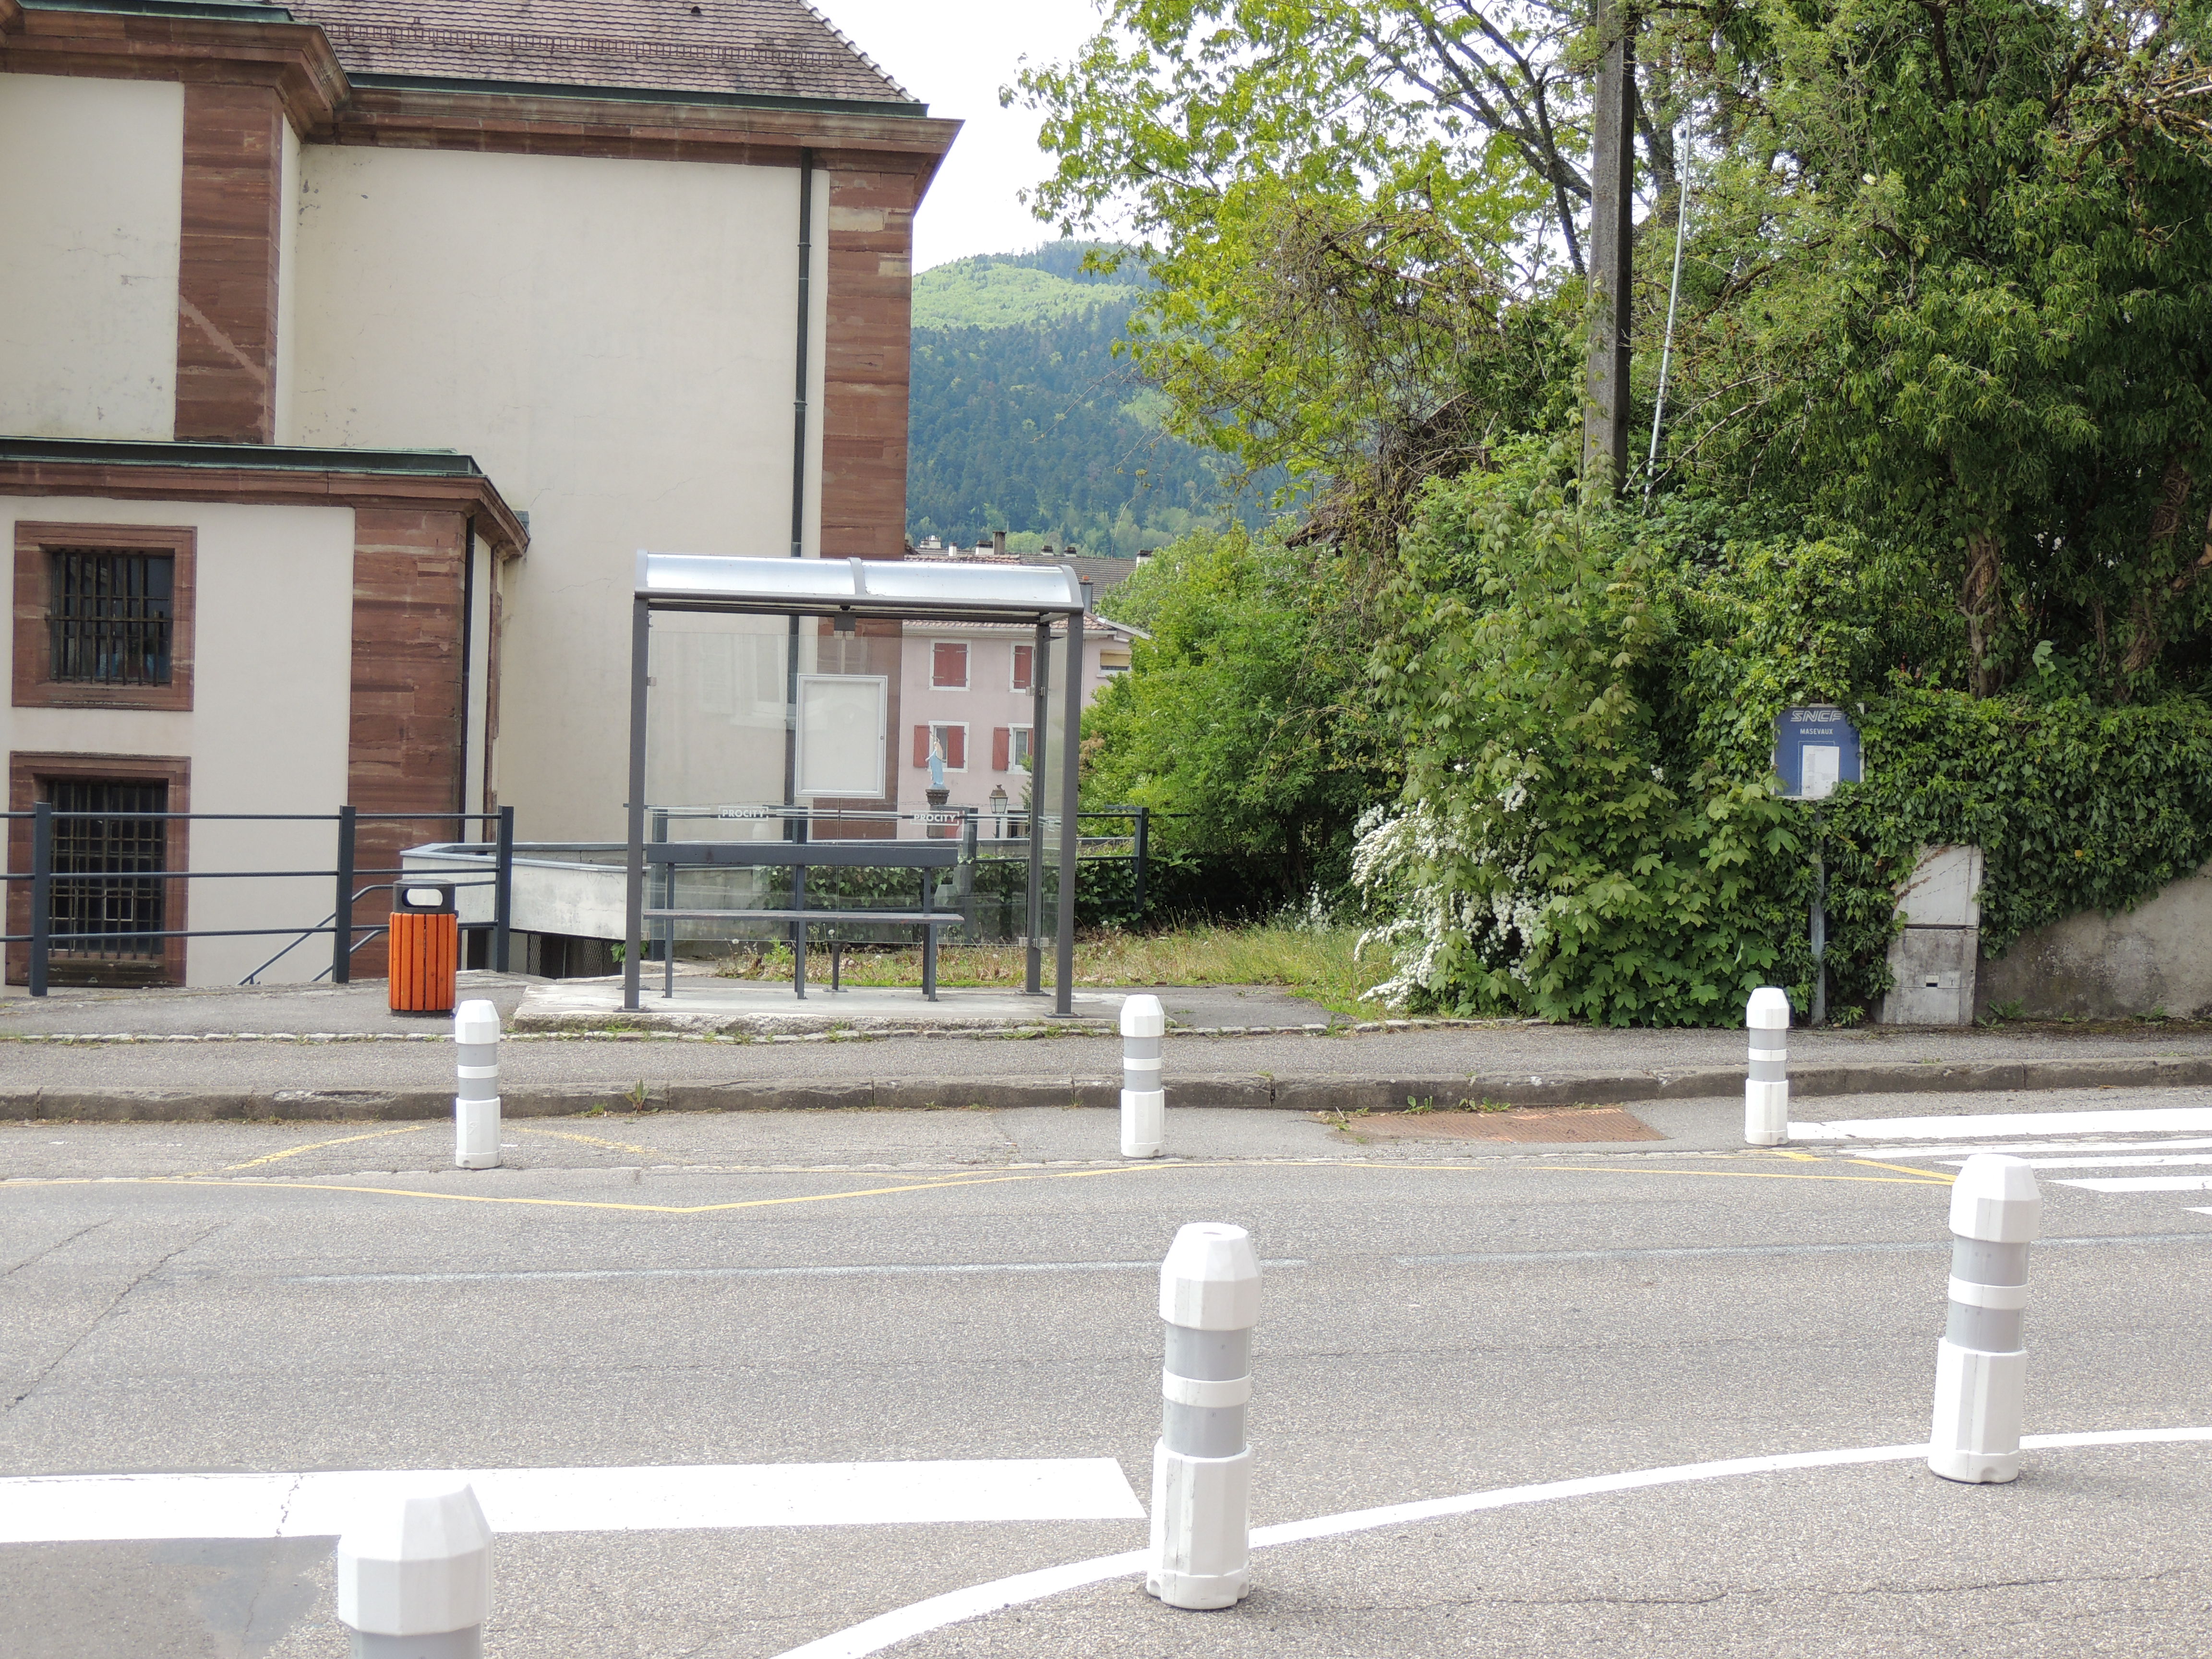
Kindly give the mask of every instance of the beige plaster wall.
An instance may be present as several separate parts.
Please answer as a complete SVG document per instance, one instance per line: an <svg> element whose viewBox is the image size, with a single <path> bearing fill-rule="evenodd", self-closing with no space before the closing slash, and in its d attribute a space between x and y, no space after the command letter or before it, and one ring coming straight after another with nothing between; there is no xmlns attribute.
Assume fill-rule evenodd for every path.
<svg viewBox="0 0 2212 1659"><path fill-rule="evenodd" d="M797 170L309 145L302 153L292 434L301 444L450 447L472 453L532 526L529 557L506 576L496 787L526 839L613 838L623 831L630 580L636 549L780 556L789 550L798 208ZM817 175L814 441L808 499L816 499L827 179ZM672 799L728 799L728 776L657 774Z"/></svg>
<svg viewBox="0 0 2212 1659"><path fill-rule="evenodd" d="M197 531L193 709L188 712L0 708L0 750L185 757L191 761L191 809L195 812L332 813L345 798L349 721L354 516L350 508L0 497L0 546L13 548L16 521L190 526ZM332 906L330 880L196 882L189 897L193 929L306 927L324 921ZM190 842L192 868L203 870L331 868L334 830L321 824L194 823ZM188 951L188 979L194 984L232 984L285 942L281 939L194 939ZM330 960L327 939L301 945L270 978L310 978ZM0 631L0 660L12 653L12 633ZM0 684L11 683L12 662L0 661Z"/></svg>
<svg viewBox="0 0 2212 1659"><path fill-rule="evenodd" d="M173 437L182 164L183 88L173 82L0 74L0 432L21 435L167 441Z"/></svg>

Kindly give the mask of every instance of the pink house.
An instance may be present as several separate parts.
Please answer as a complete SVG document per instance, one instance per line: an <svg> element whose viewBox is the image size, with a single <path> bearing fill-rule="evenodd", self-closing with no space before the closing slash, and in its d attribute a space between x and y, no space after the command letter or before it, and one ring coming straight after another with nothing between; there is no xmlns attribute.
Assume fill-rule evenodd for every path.
<svg viewBox="0 0 2212 1659"><path fill-rule="evenodd" d="M898 803L902 811L926 807L933 743L944 753L949 807L974 806L983 817L982 834L992 836L999 814L1021 810L1027 798L1033 720L1034 631L1003 624L912 623L905 624L899 712L906 728L897 746ZM1085 618L1082 698L1085 708L1105 682L1128 670L1132 641L1141 631L1093 614ZM1056 684L1050 702L1054 725L1048 735L1048 758L1057 775L1061 700ZM1054 631L1053 661L1056 669L1066 647L1065 629Z"/></svg>

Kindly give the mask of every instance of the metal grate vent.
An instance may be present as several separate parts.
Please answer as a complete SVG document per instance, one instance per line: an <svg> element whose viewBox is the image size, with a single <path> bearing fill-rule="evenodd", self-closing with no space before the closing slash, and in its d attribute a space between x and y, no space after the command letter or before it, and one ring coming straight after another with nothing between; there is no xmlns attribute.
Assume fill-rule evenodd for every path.
<svg viewBox="0 0 2212 1659"><path fill-rule="evenodd" d="M50 678L54 681L164 686L171 682L174 556L167 554L96 548L64 548L52 551L50 618L52 641Z"/></svg>
<svg viewBox="0 0 2212 1659"><path fill-rule="evenodd" d="M54 955L112 961L160 961L165 940L141 936L162 931L167 824L162 819L125 816L167 811L167 783L161 781L79 779L47 780L46 794L55 811L52 918L53 934L88 936L56 939Z"/></svg>

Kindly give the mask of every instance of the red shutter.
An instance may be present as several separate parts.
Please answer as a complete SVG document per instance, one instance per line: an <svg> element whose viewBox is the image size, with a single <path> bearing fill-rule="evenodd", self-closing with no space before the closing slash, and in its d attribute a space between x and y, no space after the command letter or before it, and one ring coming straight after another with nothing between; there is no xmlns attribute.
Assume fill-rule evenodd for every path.
<svg viewBox="0 0 2212 1659"><path fill-rule="evenodd" d="M933 684L935 688L964 689L968 683L968 648L965 643L939 642L934 645L933 654Z"/></svg>
<svg viewBox="0 0 2212 1659"><path fill-rule="evenodd" d="M965 765L964 744L966 729L963 726L955 725L943 728L946 765L949 769L963 769Z"/></svg>
<svg viewBox="0 0 2212 1659"><path fill-rule="evenodd" d="M1010 728L1000 727L993 729L992 769L997 772L1008 771L1010 765L1012 732Z"/></svg>
<svg viewBox="0 0 2212 1659"><path fill-rule="evenodd" d="M1033 687L1033 670L1034 646L1018 645L1013 647L1012 690L1016 691L1030 691Z"/></svg>
<svg viewBox="0 0 2212 1659"><path fill-rule="evenodd" d="M929 761L930 740L930 728L925 725L918 725L914 729L914 767L927 768Z"/></svg>

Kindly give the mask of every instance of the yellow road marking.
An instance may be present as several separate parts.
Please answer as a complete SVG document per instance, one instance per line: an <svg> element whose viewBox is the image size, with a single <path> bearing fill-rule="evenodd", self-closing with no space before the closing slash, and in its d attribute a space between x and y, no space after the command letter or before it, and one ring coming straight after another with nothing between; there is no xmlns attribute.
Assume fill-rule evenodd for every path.
<svg viewBox="0 0 2212 1659"><path fill-rule="evenodd" d="M659 1150L580 1133L535 1127L509 1121L502 1124L504 1131L527 1135L541 1135L638 1153L646 1156L664 1156Z"/></svg>
<svg viewBox="0 0 2212 1659"><path fill-rule="evenodd" d="M428 1125L418 1123L396 1128L344 1136L304 1144L225 1167L226 1171L246 1170L289 1158L307 1152L334 1146L420 1132Z"/></svg>
<svg viewBox="0 0 2212 1659"><path fill-rule="evenodd" d="M1955 1183L1955 1176L1932 1170L1917 1169L1864 1158L1850 1158L1845 1161L1876 1168L1896 1170L1919 1176L1923 1181L1934 1184L1950 1185Z"/></svg>
<svg viewBox="0 0 2212 1659"><path fill-rule="evenodd" d="M1949 1184L1922 1179L1907 1182L1887 1176L1828 1176L1782 1172L1629 1168L1609 1169L1553 1164L1523 1164L1507 1167L1534 1172L1571 1172L1684 1176L1690 1177L1864 1182L1877 1184ZM1456 1166L1394 1165L1386 1167L1437 1170L1451 1169Z"/></svg>
<svg viewBox="0 0 2212 1659"><path fill-rule="evenodd" d="M1222 1166L1164 1164L1036 1174L1025 1173L960 1178L876 1188L692 1206L659 1205L606 1200L564 1200L297 1182L244 1182L192 1176L93 1178L79 1177L10 1182L17 1186L102 1185L192 1185L268 1191L320 1191L396 1196L466 1203L583 1208L684 1215L862 1198L980 1185L1153 1173L1164 1169Z"/></svg>
<svg viewBox="0 0 2212 1659"><path fill-rule="evenodd" d="M1578 1166L1542 1164L1424 1165L1406 1164L1352 1165L1332 1160L1285 1160L1260 1167L1229 1161L1181 1161L1048 1172L1024 1172L918 1182L894 1186L688 1206L506 1195L296 1182L245 1182L199 1176L88 1178L75 1177L8 1182L11 1186L101 1185L188 1185L349 1193L456 1202L544 1207L562 1207L674 1215L690 1215L896 1195L984 1185L1088 1179L1116 1175L1142 1175L1169 1170L1248 1167L1353 1169L1453 1173L1553 1172L1860 1182L1877 1184L1948 1185L1948 1179L1906 1170L1906 1178L1808 1173Z"/></svg>

